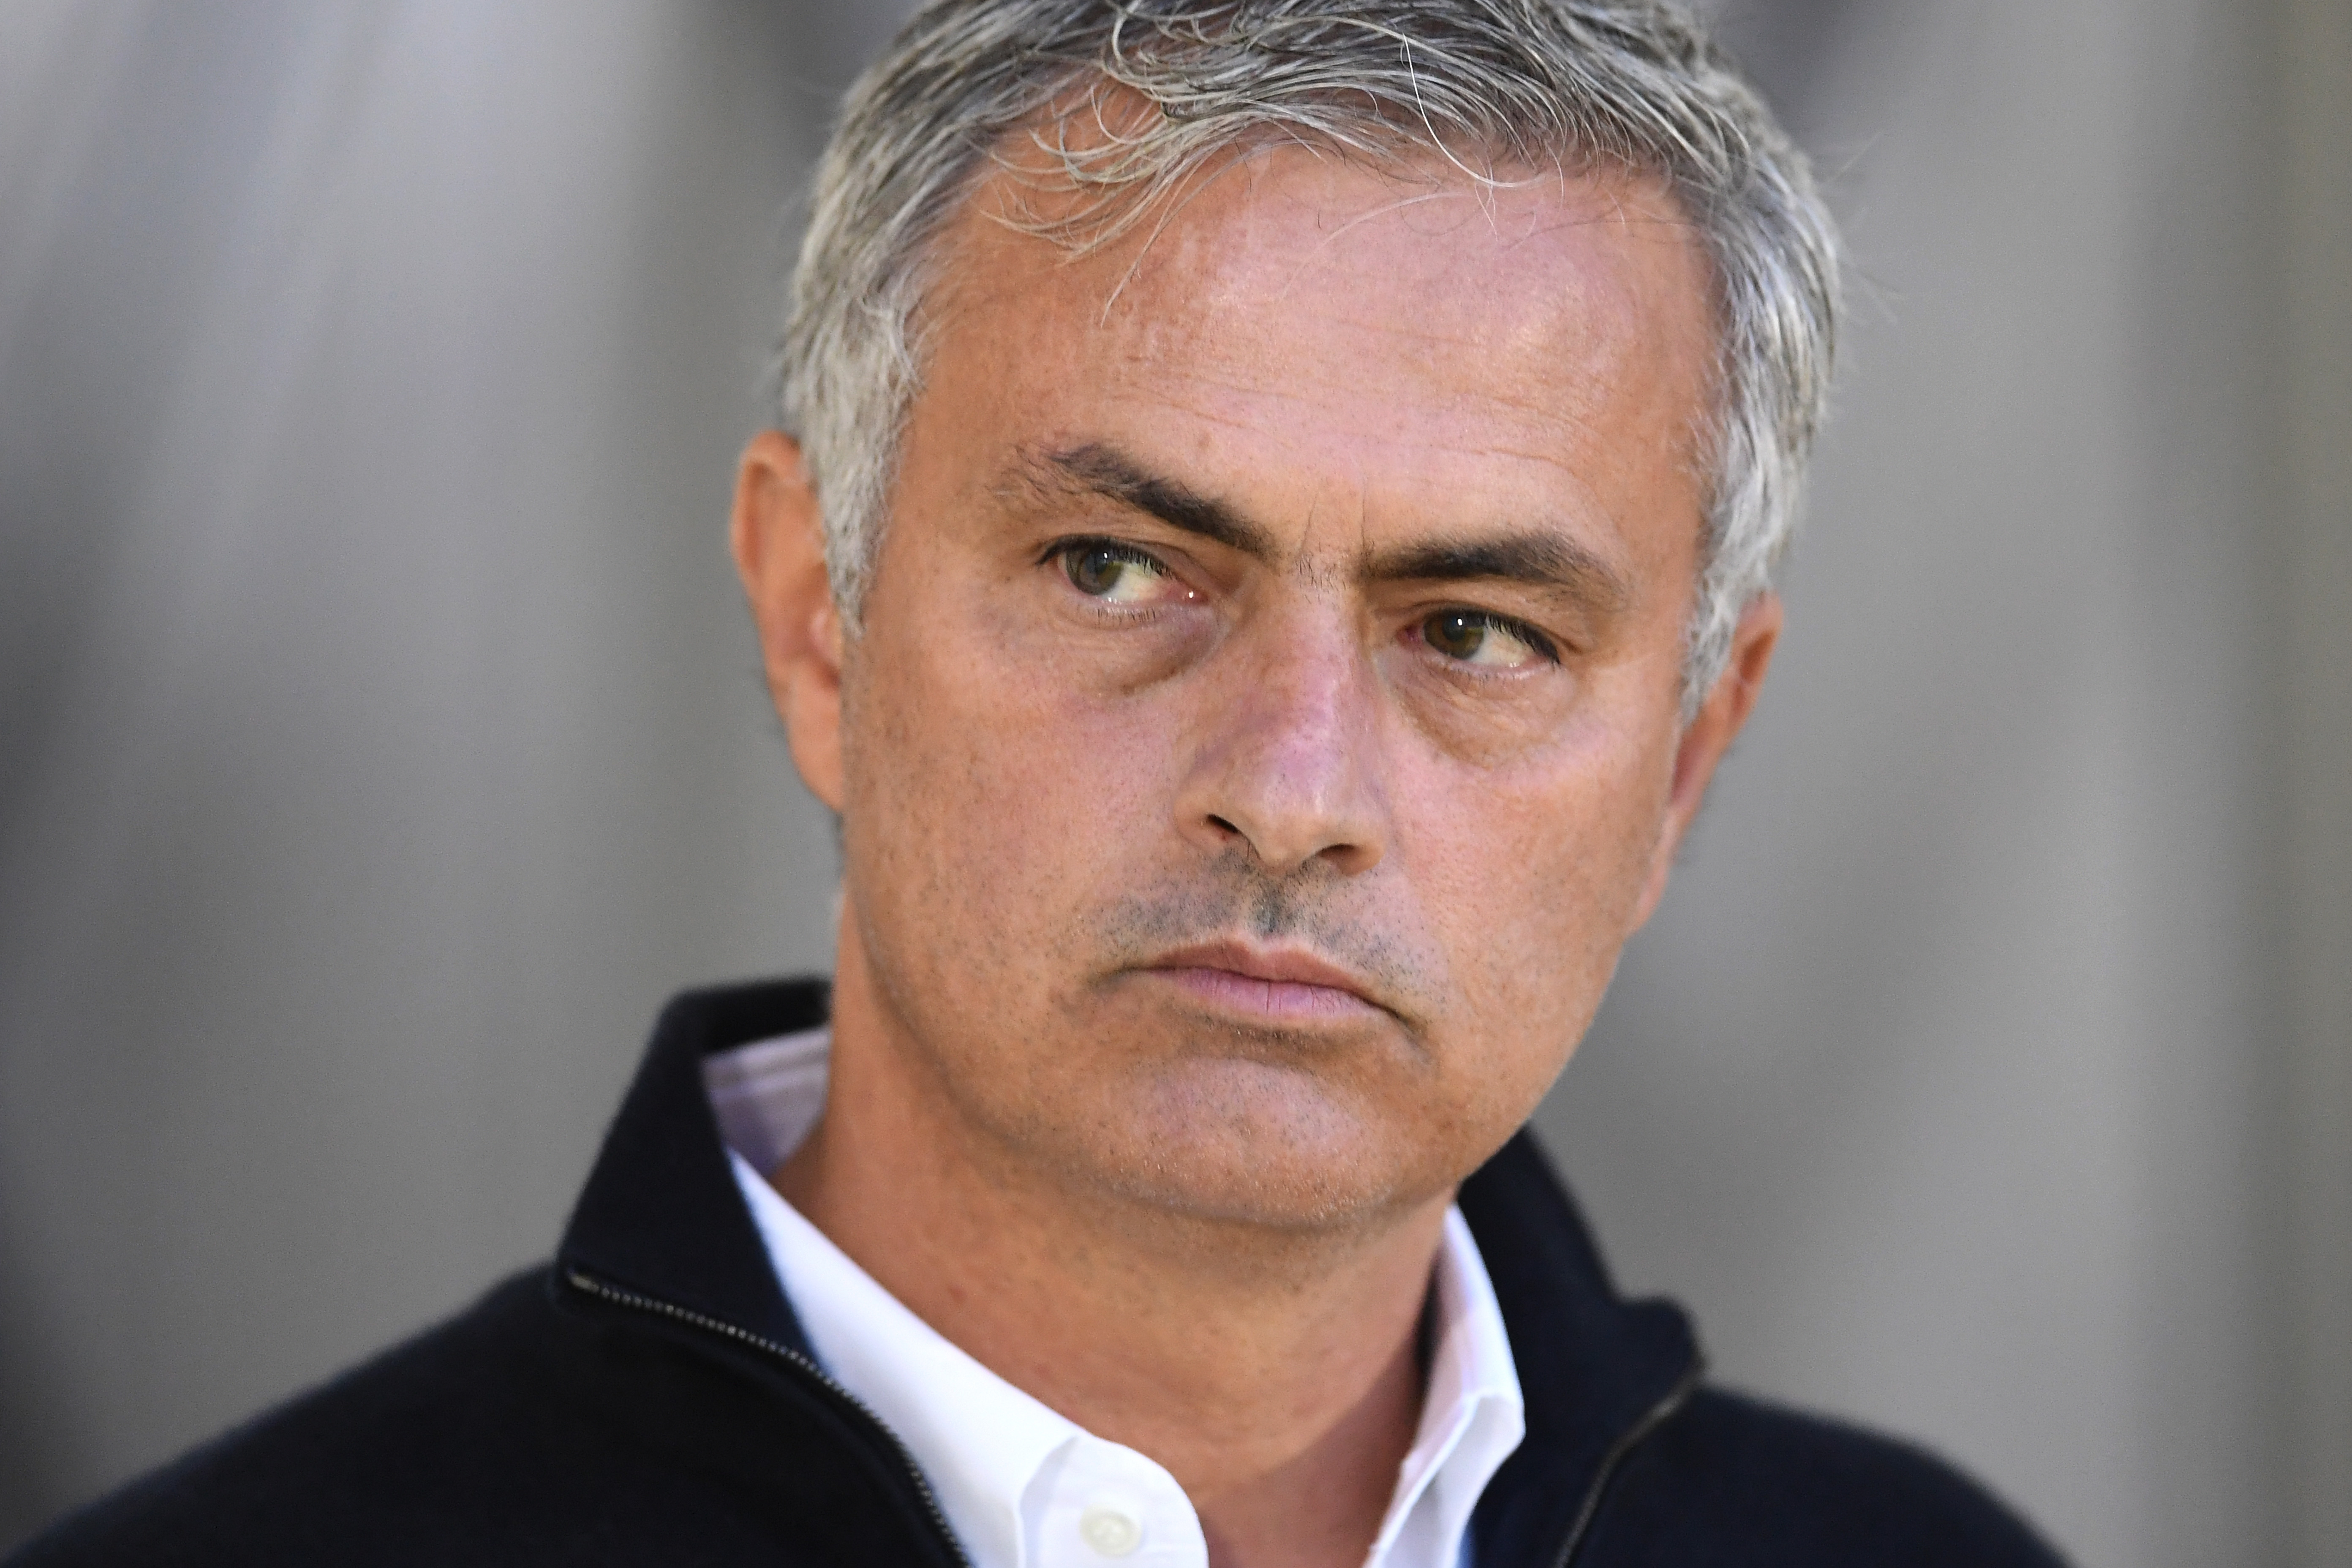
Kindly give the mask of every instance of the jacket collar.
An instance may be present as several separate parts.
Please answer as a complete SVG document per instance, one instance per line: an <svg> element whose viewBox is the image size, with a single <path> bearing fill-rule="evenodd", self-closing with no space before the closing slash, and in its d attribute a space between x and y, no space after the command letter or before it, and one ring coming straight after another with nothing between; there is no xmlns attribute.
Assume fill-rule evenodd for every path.
<svg viewBox="0 0 2352 1568"><path fill-rule="evenodd" d="M824 1026L829 1013L829 986L823 980L801 979L717 987L683 993L663 1008L647 1054L612 1125L557 1252L559 1278L577 1269L808 1354L806 1338L791 1310L735 1181L700 1068L706 1058L751 1042Z"/></svg>
<svg viewBox="0 0 2352 1568"><path fill-rule="evenodd" d="M1574 1204L1531 1137L1522 1131L1465 1184L1458 1197L1497 1295L1527 1403L1527 1438L1486 1489L1475 1516L1482 1561L1499 1563L1548 1558L1571 1539L1594 1494L1630 1440L1696 1378L1700 1358L1687 1318L1667 1301L1626 1301L1617 1295ZM614 1122L558 1251L558 1275L576 1269L807 1353L807 1345L736 1185L700 1070L704 1058L759 1040L824 1025L829 988L823 981L795 979L686 992L663 1009L647 1055Z"/></svg>
<svg viewBox="0 0 2352 1568"><path fill-rule="evenodd" d="M1585 1524L1613 1467L1658 1419L1672 1412L1694 1387L1704 1364L1691 1323L1680 1307L1662 1300L1627 1301L1617 1294L1573 1201L1530 1134L1522 1130L1464 1184L1457 1199L1495 1286L1526 1400L1527 1437L1489 1484L1474 1518L1481 1563L1560 1562Z"/></svg>

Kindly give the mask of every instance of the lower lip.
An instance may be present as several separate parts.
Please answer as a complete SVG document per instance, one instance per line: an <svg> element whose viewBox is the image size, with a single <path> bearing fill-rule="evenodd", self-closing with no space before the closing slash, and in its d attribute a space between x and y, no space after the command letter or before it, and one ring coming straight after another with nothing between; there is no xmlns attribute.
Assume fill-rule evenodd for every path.
<svg viewBox="0 0 2352 1568"><path fill-rule="evenodd" d="M1268 1019L1297 1020L1360 1020L1381 1012L1371 1003L1349 990L1305 983L1260 979L1223 969L1206 967L1171 967L1148 971L1176 984L1198 999L1224 1010Z"/></svg>

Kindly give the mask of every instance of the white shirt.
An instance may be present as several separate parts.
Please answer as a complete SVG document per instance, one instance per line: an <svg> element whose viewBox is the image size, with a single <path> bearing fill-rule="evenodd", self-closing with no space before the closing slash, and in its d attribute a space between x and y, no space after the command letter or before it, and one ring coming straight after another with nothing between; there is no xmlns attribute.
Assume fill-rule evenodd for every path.
<svg viewBox="0 0 2352 1568"><path fill-rule="evenodd" d="M740 1187L782 1283L820 1363L894 1431L919 1464L975 1568L1208 1568L1205 1541L1190 1500L1165 1469L1138 1451L1098 1438L995 1374L923 1322L783 1200L764 1178L795 1150L823 1110L830 1034L818 1029L744 1047L705 1062L705 1080ZM1433 1348L1419 1427L1366 1568L1467 1568L1469 1517L1487 1481L1524 1436L1524 1405L1501 1315L1476 1247L1457 1209L1448 1209L1435 1274Z"/></svg>

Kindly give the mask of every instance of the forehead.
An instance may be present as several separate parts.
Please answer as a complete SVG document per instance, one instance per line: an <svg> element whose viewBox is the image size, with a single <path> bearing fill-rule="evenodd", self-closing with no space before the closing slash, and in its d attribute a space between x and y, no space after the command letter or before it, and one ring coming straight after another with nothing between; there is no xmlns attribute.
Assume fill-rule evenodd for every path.
<svg viewBox="0 0 2352 1568"><path fill-rule="evenodd" d="M1582 508L1611 526L1658 509L1696 515L1696 447L1708 402L1712 337L1709 273L1694 233L1664 189L1615 171L1540 173L1484 184L1434 159L1392 170L1294 146L1240 156L1198 178L1110 242L1085 249L1038 234L1068 193L998 174L974 195L950 237L943 281L931 304L937 366L977 408L1047 440L1118 426L1170 458L1231 469L1219 481L1349 491L1358 509L1422 508L1473 490L1549 508Z"/></svg>

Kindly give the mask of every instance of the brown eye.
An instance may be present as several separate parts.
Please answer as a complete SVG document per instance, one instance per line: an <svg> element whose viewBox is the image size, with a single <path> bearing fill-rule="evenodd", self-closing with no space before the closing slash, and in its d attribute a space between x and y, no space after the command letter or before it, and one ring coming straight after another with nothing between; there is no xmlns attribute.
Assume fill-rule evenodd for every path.
<svg viewBox="0 0 2352 1568"><path fill-rule="evenodd" d="M1074 545L1061 552L1061 564L1067 580L1081 593L1113 603L1138 603L1153 593L1168 574L1163 564L1144 552L1108 542L1092 542Z"/></svg>
<svg viewBox="0 0 2352 1568"><path fill-rule="evenodd" d="M1486 638L1487 628L1483 618L1464 612L1449 611L1431 616L1423 627L1423 637L1432 647L1451 658L1469 660L1477 655Z"/></svg>
<svg viewBox="0 0 2352 1568"><path fill-rule="evenodd" d="M1556 661L1556 655L1549 640L1528 627L1489 613L1463 609L1448 609L1426 617L1420 629L1423 641L1438 654L1459 662L1491 668L1518 668L1540 660Z"/></svg>

